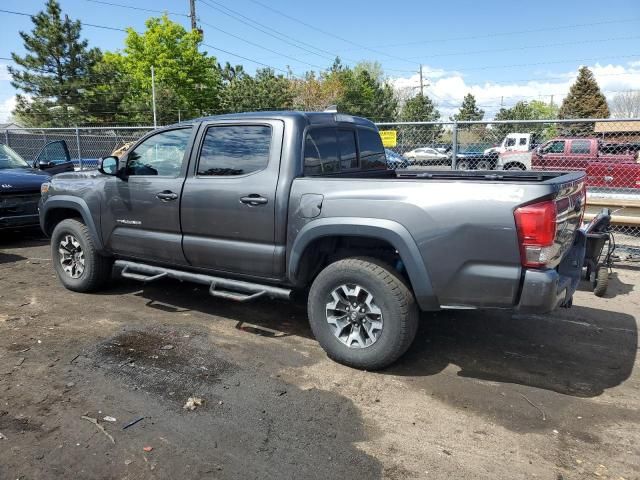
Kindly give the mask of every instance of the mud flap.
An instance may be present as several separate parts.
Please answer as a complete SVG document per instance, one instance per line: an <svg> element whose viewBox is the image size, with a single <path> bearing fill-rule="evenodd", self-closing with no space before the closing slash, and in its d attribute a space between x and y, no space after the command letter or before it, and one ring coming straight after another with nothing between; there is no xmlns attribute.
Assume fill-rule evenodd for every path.
<svg viewBox="0 0 640 480"><path fill-rule="evenodd" d="M558 272L562 280L561 285L566 288L565 298L559 306L567 308L571 307L573 300L573 295L580 281L583 267L586 248L586 235L583 231L579 229L576 234L574 242L571 248L558 267Z"/></svg>

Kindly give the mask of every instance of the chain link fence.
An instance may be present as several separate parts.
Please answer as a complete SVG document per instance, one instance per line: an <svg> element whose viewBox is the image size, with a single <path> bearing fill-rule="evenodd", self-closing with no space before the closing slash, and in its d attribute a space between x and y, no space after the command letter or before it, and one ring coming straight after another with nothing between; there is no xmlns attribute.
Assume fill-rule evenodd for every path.
<svg viewBox="0 0 640 480"><path fill-rule="evenodd" d="M616 228L623 236L619 241L634 248L640 246L640 120L587 119L583 120L536 120L450 122L378 123L385 144L389 168L397 169L450 169L491 171L490 175L508 175L509 171L570 170L582 170L587 172L588 200L587 219L606 206L615 211ZM0 142L5 143L29 161L34 160L41 148L52 141L65 140L76 169L95 168L99 158L122 151L154 127L93 127L68 129L28 129L24 128L0 130ZM640 256L640 248L634 253Z"/></svg>
<svg viewBox="0 0 640 480"><path fill-rule="evenodd" d="M0 142L5 144L14 150L30 163L34 160L45 145L55 141L64 141L66 144L76 169L87 169L96 168L98 159L112 154L126 147L154 128L152 127L88 127L67 129L57 128L38 129L16 128L0 131Z"/></svg>

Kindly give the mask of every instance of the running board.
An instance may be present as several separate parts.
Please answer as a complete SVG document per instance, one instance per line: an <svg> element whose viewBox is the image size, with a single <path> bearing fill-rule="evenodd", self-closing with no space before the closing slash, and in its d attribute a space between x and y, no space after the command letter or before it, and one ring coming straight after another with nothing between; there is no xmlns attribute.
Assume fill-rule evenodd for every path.
<svg viewBox="0 0 640 480"><path fill-rule="evenodd" d="M122 260L116 260L115 265L123 268L122 273L123 277L148 283L165 277L179 280L192 282L209 286L210 295L240 302L247 302L263 296L288 300L292 290L273 286L195 273Z"/></svg>

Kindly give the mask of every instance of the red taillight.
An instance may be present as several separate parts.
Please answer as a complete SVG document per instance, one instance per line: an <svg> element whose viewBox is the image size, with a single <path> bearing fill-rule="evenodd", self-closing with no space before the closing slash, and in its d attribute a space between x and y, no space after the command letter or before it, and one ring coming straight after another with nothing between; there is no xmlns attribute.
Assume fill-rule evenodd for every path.
<svg viewBox="0 0 640 480"><path fill-rule="evenodd" d="M520 244L522 265L526 267L540 267L545 265L552 257L555 252L554 243L556 232L556 222L557 216L556 203L553 201L547 201L517 208L514 213L517 230Z"/></svg>

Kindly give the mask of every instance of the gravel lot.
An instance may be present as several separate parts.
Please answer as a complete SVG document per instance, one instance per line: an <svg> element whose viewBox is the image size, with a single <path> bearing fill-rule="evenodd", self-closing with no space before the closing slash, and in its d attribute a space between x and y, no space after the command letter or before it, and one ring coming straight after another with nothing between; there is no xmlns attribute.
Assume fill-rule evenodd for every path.
<svg viewBox="0 0 640 480"><path fill-rule="evenodd" d="M640 374L637 369L640 265L620 267L611 281L608 298L597 298L585 289L576 295L574 308L546 316L516 315L500 311L426 313L416 343L399 364L384 372L372 373L353 370L329 361L310 335L303 306L267 300L245 305L209 298L205 288L166 280L147 286L117 278L109 290L91 296L64 291L53 274L47 241L34 234L3 234L0 241L0 479L88 478L111 479L219 478L224 479L443 478L504 479L640 478ZM201 397L205 403L191 412L182 408L189 397ZM145 419L126 429L122 426L141 417ZM116 417L116 422L103 421L104 416ZM82 416L98 420L99 427Z"/></svg>

